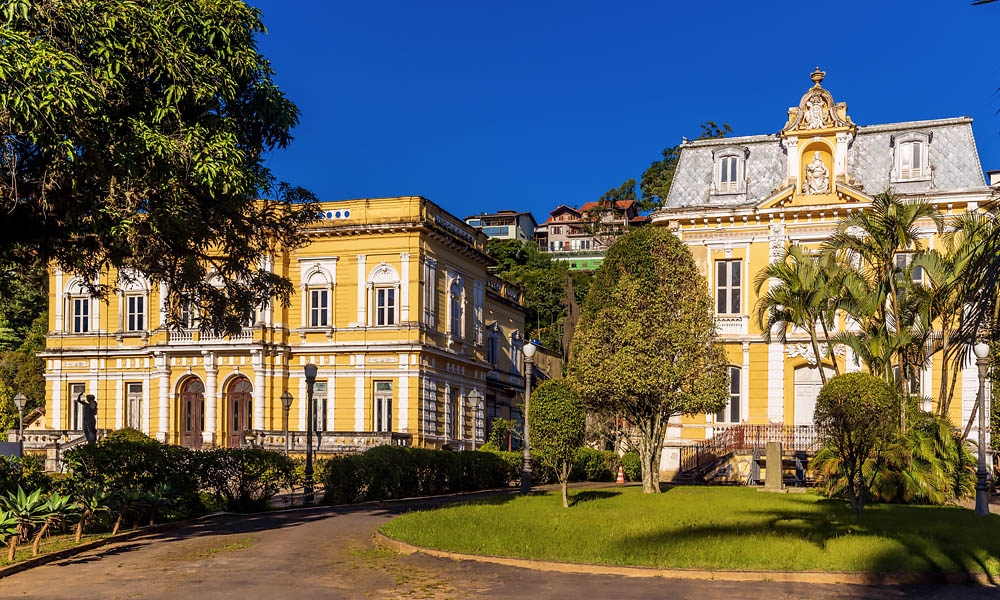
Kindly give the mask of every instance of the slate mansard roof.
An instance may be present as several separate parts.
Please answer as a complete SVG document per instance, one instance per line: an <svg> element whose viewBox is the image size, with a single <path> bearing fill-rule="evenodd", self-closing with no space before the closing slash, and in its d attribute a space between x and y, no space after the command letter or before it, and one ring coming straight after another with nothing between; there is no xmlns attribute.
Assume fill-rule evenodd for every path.
<svg viewBox="0 0 1000 600"><path fill-rule="evenodd" d="M877 194L891 187L899 194L931 194L983 190L986 186L973 135L970 117L906 122L858 127L847 152L847 171L849 176L857 181L853 185L868 194ZM778 134L691 141L682 144L675 175L665 203L665 209L730 206L743 207L758 204L786 184L788 154ZM929 180L909 182L890 181L894 165L893 139L910 132L929 135L928 162L933 174ZM714 172L713 154L721 148L741 148L745 155L746 194L711 194Z"/></svg>

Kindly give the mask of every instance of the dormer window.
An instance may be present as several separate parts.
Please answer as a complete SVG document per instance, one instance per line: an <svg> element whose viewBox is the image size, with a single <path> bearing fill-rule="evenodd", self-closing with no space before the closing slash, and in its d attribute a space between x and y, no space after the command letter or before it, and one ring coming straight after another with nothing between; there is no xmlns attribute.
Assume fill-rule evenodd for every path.
<svg viewBox="0 0 1000 600"><path fill-rule="evenodd" d="M929 180L930 174L928 159L928 152L930 140L930 135L918 133L910 133L896 138L895 167L896 181Z"/></svg>
<svg viewBox="0 0 1000 600"><path fill-rule="evenodd" d="M741 148L726 148L718 151L714 155L715 163L714 194L733 194L745 192L744 177L746 151Z"/></svg>

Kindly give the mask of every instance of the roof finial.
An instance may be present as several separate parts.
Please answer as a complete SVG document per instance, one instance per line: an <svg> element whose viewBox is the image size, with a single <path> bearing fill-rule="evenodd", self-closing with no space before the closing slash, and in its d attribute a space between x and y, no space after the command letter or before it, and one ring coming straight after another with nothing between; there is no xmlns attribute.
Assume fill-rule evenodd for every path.
<svg viewBox="0 0 1000 600"><path fill-rule="evenodd" d="M818 66L817 66L811 74L811 78L814 83L814 87L821 87L821 83L826 75L825 71L821 71Z"/></svg>

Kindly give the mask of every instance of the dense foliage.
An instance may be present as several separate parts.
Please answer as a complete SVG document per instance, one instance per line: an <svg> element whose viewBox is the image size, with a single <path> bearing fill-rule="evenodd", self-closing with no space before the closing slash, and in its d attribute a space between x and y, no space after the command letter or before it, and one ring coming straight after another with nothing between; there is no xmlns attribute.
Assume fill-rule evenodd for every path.
<svg viewBox="0 0 1000 600"><path fill-rule="evenodd" d="M883 379L866 373L849 373L833 377L822 388L816 401L814 419L816 427L827 453L838 460L836 472L842 478L844 490L856 515L862 511L877 473L877 467L882 463L883 455L895 432L897 403L893 391Z"/></svg>
<svg viewBox="0 0 1000 600"><path fill-rule="evenodd" d="M493 271L498 276L519 286L525 291L526 325L527 338L538 340L547 348L564 350L564 326L567 320L571 303L582 302L588 290L591 276L581 272L570 272L565 261L553 260L550 255L540 251L535 243L510 240L490 239L486 251L498 263Z"/></svg>
<svg viewBox="0 0 1000 600"><path fill-rule="evenodd" d="M631 425L642 462L644 491L658 493L660 457L668 420L675 415L714 412L725 406L728 397L726 359L717 337L711 302L705 282L687 246L663 228L649 227L637 229L620 238L608 251L585 300L569 366L569 377L589 408L623 418Z"/></svg>
<svg viewBox="0 0 1000 600"><path fill-rule="evenodd" d="M267 509L267 501L283 488L291 487L295 478L295 463L287 455L261 449L216 448L199 453L196 460L199 468L200 489L213 495L218 506L224 510L243 512L261 511Z"/></svg>
<svg viewBox="0 0 1000 600"><path fill-rule="evenodd" d="M379 446L361 454L336 457L329 460L321 477L325 488L325 502L332 504L350 503L452 493L506 487L511 476L509 464L494 452L433 450L395 446Z"/></svg>
<svg viewBox="0 0 1000 600"><path fill-rule="evenodd" d="M585 431L585 412L579 394L564 380L550 380L541 384L531 398L528 411L528 421L530 425L530 444L533 451L537 451L538 457L554 470L562 491L563 506L568 508L567 484L570 478L577 449L583 444Z"/></svg>
<svg viewBox="0 0 1000 600"><path fill-rule="evenodd" d="M171 319L177 322L181 305L198 304L203 328L235 331L260 304L289 299L291 283L258 266L261 257L269 255L277 243L292 248L305 241L300 228L315 218L316 210L292 210L294 203L312 200L307 191L275 185L265 162L267 151L288 145L299 111L273 83L271 64L257 51L257 38L264 30L259 11L238 0L5 0L2 4L0 81L17 83L0 85L0 166L6 175L0 182L4 218L0 222L0 286L23 266L49 260L93 283L109 267L118 267L124 279L140 275L169 286ZM117 282L92 288L98 296L113 292ZM274 202L258 202L261 195L277 195Z"/></svg>

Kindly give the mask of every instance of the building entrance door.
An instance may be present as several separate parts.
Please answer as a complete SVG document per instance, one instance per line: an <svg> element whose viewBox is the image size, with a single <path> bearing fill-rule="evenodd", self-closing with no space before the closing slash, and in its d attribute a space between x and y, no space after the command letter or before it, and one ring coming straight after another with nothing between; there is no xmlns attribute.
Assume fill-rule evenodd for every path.
<svg viewBox="0 0 1000 600"><path fill-rule="evenodd" d="M248 379L242 377L233 381L229 386L226 395L227 422L229 430L228 437L228 447L234 448L239 447L243 444L243 435L252 428L252 386Z"/></svg>
<svg viewBox="0 0 1000 600"><path fill-rule="evenodd" d="M181 393L181 442L183 446L194 449L200 449L202 444L202 433L204 429L204 393L205 389L203 383L195 377L191 377L182 384Z"/></svg>
<svg viewBox="0 0 1000 600"><path fill-rule="evenodd" d="M822 386L822 380L818 368L807 366L795 368L794 377L794 425L813 425L813 421L816 399ZM827 379L832 378L835 373L832 369L824 367Z"/></svg>

